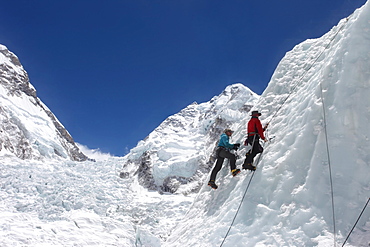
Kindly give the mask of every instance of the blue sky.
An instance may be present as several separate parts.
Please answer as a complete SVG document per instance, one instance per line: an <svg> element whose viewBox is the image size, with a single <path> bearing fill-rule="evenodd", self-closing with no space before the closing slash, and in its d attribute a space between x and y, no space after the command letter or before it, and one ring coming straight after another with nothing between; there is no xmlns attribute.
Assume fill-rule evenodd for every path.
<svg viewBox="0 0 370 247"><path fill-rule="evenodd" d="M121 156L143 139L167 117L178 112L193 102L204 102L221 93L227 85L240 82L259 94L265 89L274 70L285 53L304 40L322 36L342 19L364 4L367 0L305 0L256 1L242 0L96 0L15 0L2 2L0 10L0 42L17 55L29 75L31 83L36 89L39 97L52 111L71 134L76 141L91 148Z"/></svg>

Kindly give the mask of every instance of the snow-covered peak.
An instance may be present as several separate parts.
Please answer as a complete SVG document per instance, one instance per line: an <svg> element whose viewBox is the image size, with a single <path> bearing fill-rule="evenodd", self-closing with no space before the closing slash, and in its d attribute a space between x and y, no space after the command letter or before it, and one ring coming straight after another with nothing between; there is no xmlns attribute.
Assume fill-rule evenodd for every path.
<svg viewBox="0 0 370 247"><path fill-rule="evenodd" d="M198 104L194 103L181 110L180 112L169 117L165 120L144 140L139 142L137 147L133 148L127 156L125 156L126 164L121 174L133 174L137 175L141 184L148 188L166 192L174 192L187 194L198 190L203 183L203 179L206 175L212 166L215 158L213 152L220 133L227 127L232 127L234 123L239 121L247 116L247 114L259 97L248 88L239 83L227 87L220 95L214 97L208 102Z"/></svg>
<svg viewBox="0 0 370 247"><path fill-rule="evenodd" d="M68 132L47 107L41 101L36 95L36 90L30 83L27 73L23 68L16 55L9 51L4 45L0 45L0 143L0 155L5 155L16 156L23 159L31 159L52 158L60 157L80 161L88 159L85 155L81 153Z"/></svg>

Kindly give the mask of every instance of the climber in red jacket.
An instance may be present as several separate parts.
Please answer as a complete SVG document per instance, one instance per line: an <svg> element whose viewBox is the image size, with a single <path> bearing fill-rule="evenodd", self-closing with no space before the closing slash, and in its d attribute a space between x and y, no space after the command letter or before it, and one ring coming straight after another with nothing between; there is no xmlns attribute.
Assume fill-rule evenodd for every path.
<svg viewBox="0 0 370 247"><path fill-rule="evenodd" d="M248 144L252 146L251 150L246 154L246 158L243 164L243 169L255 170L256 168L253 164L254 157L259 153L263 153L263 149L262 146L258 143L260 138L266 142L267 140L265 137L263 132L264 132L268 125L268 124L263 128L261 123L258 117L262 114L257 111L252 111L251 117L252 115L252 117L248 123L248 136L245 142L245 145L249 145Z"/></svg>

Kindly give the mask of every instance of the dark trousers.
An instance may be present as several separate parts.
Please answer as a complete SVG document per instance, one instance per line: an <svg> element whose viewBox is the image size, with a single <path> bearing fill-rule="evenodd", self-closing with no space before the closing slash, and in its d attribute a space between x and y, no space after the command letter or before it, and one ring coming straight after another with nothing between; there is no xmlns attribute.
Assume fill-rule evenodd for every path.
<svg viewBox="0 0 370 247"><path fill-rule="evenodd" d="M263 151L263 149L259 142L259 137L258 135L254 136L254 135L252 136L248 136L247 140L248 144L252 145L252 149L247 153L247 156L244 162L245 165L249 164L253 164L254 158L258 153L262 153Z"/></svg>
<svg viewBox="0 0 370 247"><path fill-rule="evenodd" d="M219 148L217 151L217 159L216 164L213 169L210 178L210 180L216 180L217 173L219 172L221 168L225 158L229 159L230 163L230 169L232 170L236 169L236 156L229 151L223 148Z"/></svg>

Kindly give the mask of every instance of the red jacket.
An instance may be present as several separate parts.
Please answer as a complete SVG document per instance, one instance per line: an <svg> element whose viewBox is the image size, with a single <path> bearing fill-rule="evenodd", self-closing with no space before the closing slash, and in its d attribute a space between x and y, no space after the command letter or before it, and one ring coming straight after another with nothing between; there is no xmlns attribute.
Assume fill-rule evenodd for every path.
<svg viewBox="0 0 370 247"><path fill-rule="evenodd" d="M264 130L260 121L257 117L252 117L248 123L248 136L252 136L256 133L258 133L260 136L262 140L266 140L265 139L264 133L263 135Z"/></svg>

